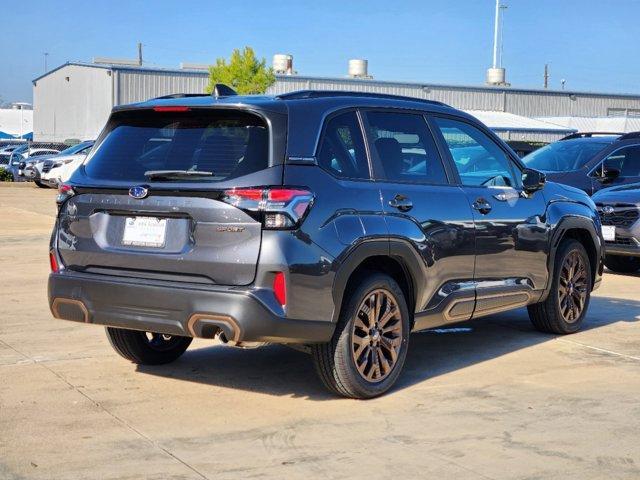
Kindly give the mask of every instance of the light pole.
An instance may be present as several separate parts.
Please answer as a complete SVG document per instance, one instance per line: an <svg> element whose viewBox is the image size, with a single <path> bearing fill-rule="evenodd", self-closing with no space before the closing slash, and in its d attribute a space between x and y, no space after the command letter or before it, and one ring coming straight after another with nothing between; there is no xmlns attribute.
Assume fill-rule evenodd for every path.
<svg viewBox="0 0 640 480"><path fill-rule="evenodd" d="M43 53L44 57L44 72L46 73L48 70L48 57L49 53L47 52L45 52Z"/></svg>
<svg viewBox="0 0 640 480"><path fill-rule="evenodd" d="M500 0L496 0L495 12L494 25L494 36L493 61L492 68L495 69L497 68L498 54L498 41L499 29L500 7Z"/></svg>
<svg viewBox="0 0 640 480"><path fill-rule="evenodd" d="M499 9L501 10L500 19L500 31L499 40L500 44L499 57L499 66L502 67L503 61L503 44L504 18L504 14L509 5L504 4L500 4Z"/></svg>
<svg viewBox="0 0 640 480"><path fill-rule="evenodd" d="M502 66L503 40L503 20L504 12L508 7L508 5L500 3L500 0L496 0L494 24L494 36L493 59L493 63L492 68L496 69Z"/></svg>

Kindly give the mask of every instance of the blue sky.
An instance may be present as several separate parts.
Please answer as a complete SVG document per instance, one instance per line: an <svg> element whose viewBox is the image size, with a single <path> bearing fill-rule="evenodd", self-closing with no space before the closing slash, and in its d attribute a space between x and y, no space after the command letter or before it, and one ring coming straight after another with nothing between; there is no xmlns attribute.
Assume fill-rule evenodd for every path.
<svg viewBox="0 0 640 480"><path fill-rule="evenodd" d="M32 101L32 79L44 72L43 52L49 52L49 68L71 60L91 61L94 56L135 57L137 41L143 42L146 65L176 67L181 61L208 63L221 56L228 56L232 49L249 45L270 63L273 53L293 53L295 69L302 75L345 76L348 58L368 58L370 72L376 79L467 84L483 84L485 71L491 62L494 0L303 1L164 1L77 1L73 0L21 1L0 0L2 19L0 34L0 95L4 101ZM640 75L638 23L640 16L640 0L504 0L509 6L505 16L504 35L504 63L507 68L507 80L517 87L541 87L544 64L550 63L551 87L559 88L561 79L566 78L566 89L640 93Z"/></svg>

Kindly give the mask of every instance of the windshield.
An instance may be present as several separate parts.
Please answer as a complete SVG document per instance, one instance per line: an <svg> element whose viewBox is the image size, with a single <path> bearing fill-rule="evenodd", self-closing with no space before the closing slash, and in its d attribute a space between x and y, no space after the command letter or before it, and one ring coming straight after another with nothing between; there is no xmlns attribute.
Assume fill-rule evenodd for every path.
<svg viewBox="0 0 640 480"><path fill-rule="evenodd" d="M254 115L236 111L210 111L160 112L144 110L135 112L122 112L108 127L108 132L100 144L93 149L85 165L85 172L90 177L109 180L148 181L145 172L161 170L173 170L211 172L210 177L194 176L193 180L210 182L234 178L261 170L268 166L268 138L266 125L260 118Z"/></svg>
<svg viewBox="0 0 640 480"><path fill-rule="evenodd" d="M82 142L80 143L72 146L66 149L59 152L59 155L72 155L81 151L91 145L91 142Z"/></svg>
<svg viewBox="0 0 640 480"><path fill-rule="evenodd" d="M543 171L568 171L577 170L581 168L595 155L611 143L609 142L595 142L591 140L586 141L579 139L574 140L565 140L552 143L529 154L522 159L527 167Z"/></svg>

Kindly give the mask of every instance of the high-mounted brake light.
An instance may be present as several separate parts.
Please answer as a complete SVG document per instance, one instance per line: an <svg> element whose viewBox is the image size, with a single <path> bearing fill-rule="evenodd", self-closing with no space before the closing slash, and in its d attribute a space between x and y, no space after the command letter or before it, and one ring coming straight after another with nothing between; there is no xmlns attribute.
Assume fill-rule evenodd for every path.
<svg viewBox="0 0 640 480"><path fill-rule="evenodd" d="M186 106L156 106L158 107L153 107L153 110L157 112L183 112L190 111L190 108Z"/></svg>
<svg viewBox="0 0 640 480"><path fill-rule="evenodd" d="M289 229L297 227L303 220L313 203L313 194L309 190L301 188L277 187L269 188L237 188L225 191L222 198L225 202L247 211L260 213L265 228L272 229Z"/></svg>

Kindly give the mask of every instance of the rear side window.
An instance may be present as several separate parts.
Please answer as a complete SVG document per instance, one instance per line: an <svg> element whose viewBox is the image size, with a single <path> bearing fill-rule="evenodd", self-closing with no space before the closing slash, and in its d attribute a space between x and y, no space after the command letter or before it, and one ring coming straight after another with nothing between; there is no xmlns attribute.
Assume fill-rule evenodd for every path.
<svg viewBox="0 0 640 480"><path fill-rule="evenodd" d="M340 178L361 179L369 179L370 177L364 142L356 113L352 111L331 118L326 124L317 158L319 166L335 176Z"/></svg>
<svg viewBox="0 0 640 480"><path fill-rule="evenodd" d="M379 112L367 111L370 141L382 165L386 179L392 181L433 184L448 184L445 171L431 134L423 116L414 114Z"/></svg>
<svg viewBox="0 0 640 480"><path fill-rule="evenodd" d="M108 127L108 132L102 142L95 147L85 167L88 176L107 180L148 181L144 172L162 170L193 170L211 172L211 177L197 177L197 181L220 181L250 174L268 167L268 130L262 119L254 115L236 111L211 111L160 112L146 111L126 112L116 115Z"/></svg>

